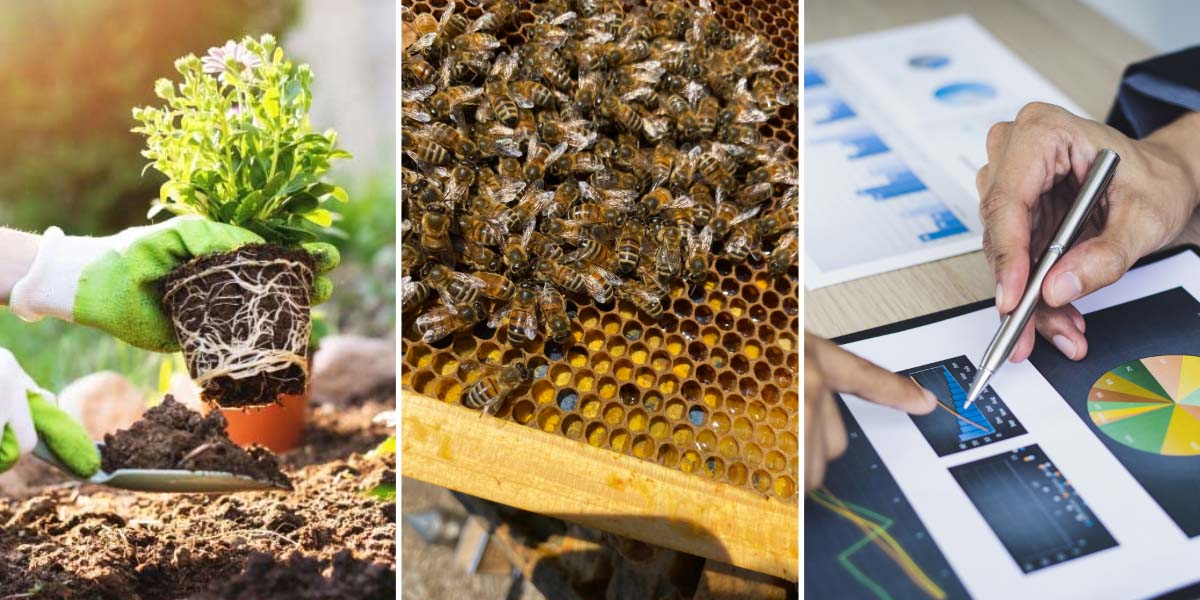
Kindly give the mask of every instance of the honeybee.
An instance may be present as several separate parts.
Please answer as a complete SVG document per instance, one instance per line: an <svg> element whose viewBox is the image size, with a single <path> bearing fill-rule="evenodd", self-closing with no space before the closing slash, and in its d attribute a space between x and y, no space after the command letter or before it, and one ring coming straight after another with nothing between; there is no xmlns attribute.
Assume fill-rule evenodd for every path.
<svg viewBox="0 0 1200 600"><path fill-rule="evenodd" d="M742 187L736 193L734 197L737 204L744 207L758 205L762 204L771 198L773 191L773 185L769 182L763 182Z"/></svg>
<svg viewBox="0 0 1200 600"><path fill-rule="evenodd" d="M481 281L483 286L479 288L479 293L490 299L500 301L507 301L511 299L515 291L516 287L507 277L493 272L476 271L471 275Z"/></svg>
<svg viewBox="0 0 1200 600"><path fill-rule="evenodd" d="M584 107L596 107L601 99L602 79L600 73L588 71L580 74L578 85L575 91L575 99L576 103Z"/></svg>
<svg viewBox="0 0 1200 600"><path fill-rule="evenodd" d="M656 320L661 317L664 311L660 296L650 289L629 280L616 287L616 294L620 297L628 300L637 308L643 312L651 319Z"/></svg>
<svg viewBox="0 0 1200 600"><path fill-rule="evenodd" d="M698 234L690 235L688 241L688 252L684 269L683 278L687 281L694 284L704 280L708 272L711 261L711 249L713 237L713 230L709 227L703 227Z"/></svg>
<svg viewBox="0 0 1200 600"><path fill-rule="evenodd" d="M421 305L430 297L432 290L425 282L419 281L413 281L410 276L403 276L400 281L400 285L402 313L410 313Z"/></svg>
<svg viewBox="0 0 1200 600"><path fill-rule="evenodd" d="M499 47L500 43L494 36L488 33L476 31L472 33L463 33L450 40L448 48L452 52L458 52L479 53L489 51Z"/></svg>
<svg viewBox="0 0 1200 600"><path fill-rule="evenodd" d="M465 246L462 256L463 261L475 268L486 271L498 271L504 266L501 257L496 252L485 246L468 240Z"/></svg>
<svg viewBox="0 0 1200 600"><path fill-rule="evenodd" d="M476 152L476 144L455 128L442 122L436 122L428 125L424 131L428 138L462 158L472 158Z"/></svg>
<svg viewBox="0 0 1200 600"><path fill-rule="evenodd" d="M423 342L428 343L436 342L451 334L474 326L482 320L483 308L480 304L463 304L454 307L440 306L435 306L416 318L415 327Z"/></svg>
<svg viewBox="0 0 1200 600"><path fill-rule="evenodd" d="M456 109L462 106L478 105L483 93L483 88L464 85L446 87L431 97L428 103L438 117L447 117Z"/></svg>
<svg viewBox="0 0 1200 600"><path fill-rule="evenodd" d="M752 171L747 176L747 182L751 184L768 183L784 184L794 186L799 185L798 177L794 166L781 159L771 161L767 164Z"/></svg>
<svg viewBox="0 0 1200 600"><path fill-rule="evenodd" d="M558 185L551 196L552 200L544 210L543 214L548 217L558 217L568 212L575 203L581 196L578 182L573 179L566 179Z"/></svg>
<svg viewBox="0 0 1200 600"><path fill-rule="evenodd" d="M677 151L673 143L669 142L664 142L657 145L653 150L651 164L651 181L654 186L660 186L666 183L674 168L674 162Z"/></svg>
<svg viewBox="0 0 1200 600"><path fill-rule="evenodd" d="M412 23L419 36L408 48L407 53L426 54L430 49L439 55L445 48L447 41L465 32L470 25L469 21L460 13L455 13L455 6L451 3L442 14L440 19L436 19L429 13L418 14Z"/></svg>
<svg viewBox="0 0 1200 600"><path fill-rule="evenodd" d="M715 129L720 109L720 105L716 98L709 96L705 96L699 100L695 113L695 121L694 125L695 129L685 132L688 137L697 138L707 138L711 136Z"/></svg>
<svg viewBox="0 0 1200 600"><path fill-rule="evenodd" d="M436 88L433 84L407 88L402 92L402 118L404 122L429 123L433 118L425 104L426 100L435 92Z"/></svg>
<svg viewBox="0 0 1200 600"><path fill-rule="evenodd" d="M557 260L544 256L538 263L538 272L544 279L566 291L581 294L586 293L589 289L581 273L574 269L567 267Z"/></svg>
<svg viewBox="0 0 1200 600"><path fill-rule="evenodd" d="M484 414L491 414L497 411L503 404L521 385L533 376L522 359L508 363L504 366L486 365L489 373L469 386L465 391L462 397L462 405L471 409L482 410Z"/></svg>
<svg viewBox="0 0 1200 600"><path fill-rule="evenodd" d="M450 154L448 150L433 140L422 135L405 131L402 135L405 153L415 160L435 165L446 164L450 159Z"/></svg>
<svg viewBox="0 0 1200 600"><path fill-rule="evenodd" d="M563 262L570 263L582 261L606 268L611 268L615 263L615 255L613 250L608 244L592 237L581 240L577 249L563 257Z"/></svg>
<svg viewBox="0 0 1200 600"><path fill-rule="evenodd" d="M639 215L645 218L657 217L667 211L673 211L692 207L692 202L689 196L680 196L672 198L671 194L664 188L659 187L652 190L643 196L638 204Z"/></svg>
<svg viewBox="0 0 1200 600"><path fill-rule="evenodd" d="M523 173L527 181L537 181L542 179L545 172L546 164L552 164L560 158L566 150L567 144L562 142L551 149L537 142L536 135L529 140L527 155Z"/></svg>
<svg viewBox="0 0 1200 600"><path fill-rule="evenodd" d="M554 192L542 191L540 187L534 186L528 188L514 207L501 214L500 221L507 231L513 231L533 225L532 221L548 207L553 201Z"/></svg>
<svg viewBox="0 0 1200 600"><path fill-rule="evenodd" d="M600 109L603 114L617 123L627 131L634 134L641 134L644 130L642 116L632 107L614 95L608 95L601 100Z"/></svg>
<svg viewBox="0 0 1200 600"><path fill-rule="evenodd" d="M522 80L509 83L509 91L514 101L526 108L539 107L547 107L556 101L555 92L541 83L530 80Z"/></svg>
<svg viewBox="0 0 1200 600"><path fill-rule="evenodd" d="M621 283L621 279L601 266L589 263L576 263L580 268L580 274L587 292L597 304L607 304L613 300L615 292L615 286Z"/></svg>
<svg viewBox="0 0 1200 600"><path fill-rule="evenodd" d="M617 261L617 269L618 273L626 274L630 273L637 267L642 251L643 228L641 224L630 221L624 224L616 241Z"/></svg>
<svg viewBox="0 0 1200 600"><path fill-rule="evenodd" d="M546 337L560 343L565 343L571 336L570 322L567 314L563 296L553 287L549 285L544 285L539 293L538 300L538 305L542 315L542 320L545 326L545 333Z"/></svg>
<svg viewBox="0 0 1200 600"><path fill-rule="evenodd" d="M408 275L426 262L426 253L419 243L413 243L412 236L407 236L403 238L401 246L401 273Z"/></svg>
<svg viewBox="0 0 1200 600"><path fill-rule="evenodd" d="M776 82L769 77L763 76L757 76L755 79L751 92L760 110L767 115L772 115L776 113L781 105L790 104L790 100L783 94L779 90Z"/></svg>
<svg viewBox="0 0 1200 600"><path fill-rule="evenodd" d="M566 152L556 161L550 165L549 170L551 174L559 177L578 176L587 176L604 169L604 165L599 161L593 153L584 151L578 152Z"/></svg>
<svg viewBox="0 0 1200 600"><path fill-rule="evenodd" d="M552 239L539 232L532 231L529 236L529 241L527 246L538 259L559 260L563 255L562 247Z"/></svg>
<svg viewBox="0 0 1200 600"><path fill-rule="evenodd" d="M507 28L517 14L519 9L515 0L497 0L483 3L487 12L483 13L471 26L471 30L482 31L498 31Z"/></svg>
<svg viewBox="0 0 1200 600"><path fill-rule="evenodd" d="M586 236L586 231L582 222L575 221L557 218L546 220L544 233L553 239L563 243L574 244L579 244Z"/></svg>
<svg viewBox="0 0 1200 600"><path fill-rule="evenodd" d="M683 229L673 225L660 227L658 235L658 247L655 257L655 271L661 279L669 281L680 274L682 262L682 249L684 238Z"/></svg>
<svg viewBox="0 0 1200 600"><path fill-rule="evenodd" d="M510 302L504 309L489 320L488 326L494 328L503 323L507 323L506 340L512 346L517 346L531 340L537 335L538 325L536 314L536 296L532 288L526 284L517 289Z"/></svg>
<svg viewBox="0 0 1200 600"><path fill-rule="evenodd" d="M710 222L715 206L715 200L711 188L704 183L698 182L689 187L689 192L693 205L693 225L700 228L704 228Z"/></svg>
<svg viewBox="0 0 1200 600"><path fill-rule="evenodd" d="M758 229L755 224L748 221L739 223L733 227L725 243L725 251L731 260L738 262L744 261L756 249L758 242Z"/></svg>
<svg viewBox="0 0 1200 600"><path fill-rule="evenodd" d="M478 122L473 130L475 136L478 155L487 158L501 157L506 158L513 158L523 156L514 129L499 124Z"/></svg>
<svg viewBox="0 0 1200 600"><path fill-rule="evenodd" d="M700 146L694 146L685 152L681 150L674 159L674 166L670 178L669 183L672 188L679 190L687 189L692 183L694 179L695 168L700 152Z"/></svg>
<svg viewBox="0 0 1200 600"><path fill-rule="evenodd" d="M700 155L696 167L697 171L707 180L709 184L720 189L729 190L735 186L735 180L720 158L712 151Z"/></svg>
<svg viewBox="0 0 1200 600"><path fill-rule="evenodd" d="M635 40L628 42L610 42L605 44L602 49L601 62L604 66L610 68L642 61L650 57L650 44L643 40Z"/></svg>
<svg viewBox="0 0 1200 600"><path fill-rule="evenodd" d="M421 224L420 243L424 250L430 254L440 254L450 249L449 231L451 224L451 219L446 207L441 204L434 204L427 207L427 211L421 216Z"/></svg>
<svg viewBox="0 0 1200 600"><path fill-rule="evenodd" d="M784 274L794 264L798 262L798 230L790 230L782 235L776 243L767 260L767 265L770 272L777 275Z"/></svg>
<svg viewBox="0 0 1200 600"><path fill-rule="evenodd" d="M503 247L503 261L508 266L511 277L523 278L531 274L535 267L535 262L527 249L529 239L532 233L534 224L531 220L521 236L509 236Z"/></svg>
<svg viewBox="0 0 1200 600"><path fill-rule="evenodd" d="M405 83L411 86L420 86L433 82L437 74L436 69L428 62L423 58L418 56L404 58L403 64L402 75Z"/></svg>
<svg viewBox="0 0 1200 600"><path fill-rule="evenodd" d="M480 289L484 286L484 282L468 274L456 271L443 265L435 263L429 266L425 276L426 283L438 292L447 306L451 306L474 303L478 298Z"/></svg>
<svg viewBox="0 0 1200 600"><path fill-rule="evenodd" d="M794 187L789 190L776 208L766 213L758 222L759 234L766 237L798 228L799 211L795 203L796 194L798 189Z"/></svg>
<svg viewBox="0 0 1200 600"><path fill-rule="evenodd" d="M523 181L499 177L489 166L477 170L477 177L479 192L488 201L501 204L507 204L513 201L526 185Z"/></svg>
<svg viewBox="0 0 1200 600"><path fill-rule="evenodd" d="M491 246L495 247L501 245L504 240L503 232L494 223L474 217L468 214L464 214L461 218L461 226L463 237L473 242L487 246Z"/></svg>
<svg viewBox="0 0 1200 600"><path fill-rule="evenodd" d="M595 133L588 134L589 121L581 119L564 120L548 118L539 124L537 129L539 137L547 143L552 145L565 144L577 150L581 150L591 145L595 138Z"/></svg>
<svg viewBox="0 0 1200 600"><path fill-rule="evenodd" d="M723 240L733 227L753 217L759 210L758 206L752 207L739 213L737 205L731 202L718 202L710 225L714 232L714 236Z"/></svg>

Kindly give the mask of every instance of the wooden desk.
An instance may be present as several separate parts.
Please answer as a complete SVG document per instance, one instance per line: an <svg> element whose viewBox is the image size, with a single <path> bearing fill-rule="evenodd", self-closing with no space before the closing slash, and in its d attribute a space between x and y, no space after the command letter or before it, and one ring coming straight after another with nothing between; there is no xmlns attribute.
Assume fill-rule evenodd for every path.
<svg viewBox="0 0 1200 600"><path fill-rule="evenodd" d="M1103 119L1111 106L1123 67L1156 53L1111 22L1075 0L805 0L805 44L966 13L970 15L1022 59L1047 78L1094 118ZM833 337L993 297L996 283L982 251L815 290L805 292L805 327L816 334ZM1200 219L1194 217L1178 242L1200 242Z"/></svg>

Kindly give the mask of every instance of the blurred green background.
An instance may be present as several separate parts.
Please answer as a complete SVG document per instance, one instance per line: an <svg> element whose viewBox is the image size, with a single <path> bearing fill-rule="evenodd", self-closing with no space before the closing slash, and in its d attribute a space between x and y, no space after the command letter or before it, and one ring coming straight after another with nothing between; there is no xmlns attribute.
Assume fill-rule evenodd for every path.
<svg viewBox="0 0 1200 600"><path fill-rule="evenodd" d="M202 2L163 2L159 0L43 0L28 2L3 0L0 9L0 225L38 232L54 224L75 235L107 235L129 226L145 224L150 199L156 197L163 178L154 171L143 173L142 138L132 133L131 107L154 102L153 81L174 75L173 60L190 52L199 55L227 40L271 31L293 59L311 64L315 75L312 121L316 129L337 128L340 144L356 156L334 170L331 178L350 192L351 202L344 206L339 227L351 235L333 241L343 252L343 266L334 273L335 295L321 310L321 330L387 337L394 331L395 213L395 3L391 0L206 0ZM95 331L51 320L28 325L0 308L0 346L9 347L36 380L53 391L83 375L101 370L116 370L145 390L155 390L162 357L136 350Z"/></svg>

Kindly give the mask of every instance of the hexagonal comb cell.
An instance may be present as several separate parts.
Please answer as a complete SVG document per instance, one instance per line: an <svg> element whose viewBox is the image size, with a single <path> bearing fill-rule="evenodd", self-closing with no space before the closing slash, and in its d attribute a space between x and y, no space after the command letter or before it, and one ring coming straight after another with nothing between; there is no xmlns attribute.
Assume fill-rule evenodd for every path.
<svg viewBox="0 0 1200 600"><path fill-rule="evenodd" d="M536 429L786 501L794 501L798 492L798 282L796 268L781 277L770 274L760 256L736 265L719 259L706 279L693 286L673 285L663 303L663 317L653 321L624 301L568 307L574 336L567 343L545 342L540 335L526 346L524 352L532 377L511 396L496 416ZM512 357L500 331L481 325L430 346L406 332L401 341L403 388L457 405L479 374L463 367L470 360L499 365ZM771 62L783 66L772 75L782 90L799 91L798 7L794 1L712 1L718 20L728 29L770 32ZM759 126L761 136L785 143L789 157L798 160L797 109L791 104ZM502 41L510 45L522 44L540 4L521 0L515 29ZM404 20L425 12L440 17L443 3L404 1ZM459 1L458 8L472 17L479 9Z"/></svg>

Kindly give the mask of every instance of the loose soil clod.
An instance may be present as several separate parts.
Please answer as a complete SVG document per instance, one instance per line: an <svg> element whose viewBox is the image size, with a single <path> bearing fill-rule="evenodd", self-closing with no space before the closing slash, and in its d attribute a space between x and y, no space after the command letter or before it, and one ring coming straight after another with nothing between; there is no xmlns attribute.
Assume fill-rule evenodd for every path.
<svg viewBox="0 0 1200 600"><path fill-rule="evenodd" d="M203 398L225 407L259 406L278 401L281 395L298 395L306 392L308 375L308 348L311 329L310 296L314 278L314 260L306 251L266 245L250 245L231 252L201 257L179 267L165 279L163 299L182 347L189 371L202 390Z"/></svg>
<svg viewBox="0 0 1200 600"><path fill-rule="evenodd" d="M205 416L191 410L167 394L161 404L148 410L142 418L127 429L106 435L102 455L102 469L108 472L123 468L203 470L228 472L275 483L288 489L292 489L290 481L280 470L278 462L270 451L256 445L245 450L233 443L226 434L226 420L219 410L214 410Z"/></svg>

